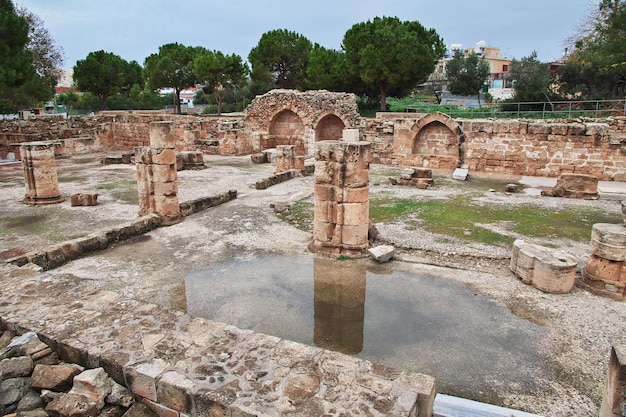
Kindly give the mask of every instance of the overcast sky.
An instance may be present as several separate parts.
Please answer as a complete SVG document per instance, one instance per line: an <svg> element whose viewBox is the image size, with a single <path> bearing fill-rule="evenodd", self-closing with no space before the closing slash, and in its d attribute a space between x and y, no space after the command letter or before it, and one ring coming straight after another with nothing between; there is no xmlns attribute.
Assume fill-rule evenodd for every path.
<svg viewBox="0 0 626 417"><path fill-rule="evenodd" d="M288 0L72 0L13 0L14 4L23 6L41 18L57 45L63 48L66 56L65 68L73 67L78 59L83 59L92 51L103 50L114 53L129 61L134 60L142 64L147 56L158 51L160 45L176 42L189 46L199 46L229 54L236 53L246 60L249 52L258 42L263 33L276 29L285 29L299 33L313 42L328 48L340 49L344 34L352 25L369 20L377 16L396 16L402 20L416 20L426 27L435 29L447 45L461 44L465 47L473 47L482 39L490 46L501 48L502 55L519 59L536 50L541 61L551 61L562 57L565 38L574 34L582 19L600 0L312 0L308 1Z"/></svg>

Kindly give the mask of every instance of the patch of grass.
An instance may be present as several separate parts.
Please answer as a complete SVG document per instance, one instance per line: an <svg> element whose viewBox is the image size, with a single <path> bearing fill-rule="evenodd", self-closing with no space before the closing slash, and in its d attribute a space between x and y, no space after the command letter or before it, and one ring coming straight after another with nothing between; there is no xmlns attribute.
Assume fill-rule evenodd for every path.
<svg viewBox="0 0 626 417"><path fill-rule="evenodd" d="M108 190L123 189L127 189L132 187L136 187L136 182L132 181L119 181L121 182L117 182L100 184L95 188L97 189Z"/></svg>
<svg viewBox="0 0 626 417"><path fill-rule="evenodd" d="M482 205L473 202L469 196L459 196L448 200L416 201L405 199L394 200L390 199L370 199L370 219L374 222L394 221L404 216L415 215L424 220L423 228L428 231L461 239L496 245L510 245L514 238L485 229L481 225L503 222L511 222L511 231L530 237L553 238L565 238L582 242L589 240L592 225L596 223L619 223L621 219L619 215L612 215L594 208L564 208L558 211L544 209L530 204L518 206Z"/></svg>
<svg viewBox="0 0 626 417"><path fill-rule="evenodd" d="M289 206L289 215L279 214L279 219L291 222L296 228L307 232L311 232L312 228L314 205L309 199L305 199L299 201L294 204Z"/></svg>
<svg viewBox="0 0 626 417"><path fill-rule="evenodd" d="M139 204L138 195L137 191L133 191L121 191L114 193L115 197L120 200L127 203L132 204Z"/></svg>
<svg viewBox="0 0 626 417"><path fill-rule="evenodd" d="M77 182L85 180L85 177L77 176L59 176L58 178L58 182L61 183Z"/></svg>

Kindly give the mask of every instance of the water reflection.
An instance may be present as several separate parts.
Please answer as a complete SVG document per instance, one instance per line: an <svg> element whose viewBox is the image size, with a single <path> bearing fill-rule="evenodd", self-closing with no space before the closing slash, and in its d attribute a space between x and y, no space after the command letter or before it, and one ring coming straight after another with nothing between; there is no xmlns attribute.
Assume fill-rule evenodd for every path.
<svg viewBox="0 0 626 417"><path fill-rule="evenodd" d="M344 262L321 258L315 258L313 266L314 274L314 342L317 346L349 354L356 354L362 351L365 310L366 286L366 268L364 264L356 264L352 262Z"/></svg>
<svg viewBox="0 0 626 417"><path fill-rule="evenodd" d="M452 280L435 274L422 274L388 269L382 270L369 261L339 261L323 258L251 255L187 276L185 284L187 308L190 315L219 321L283 338L352 354L358 357L414 372L421 372L435 377L440 392L493 403L494 387L524 395L538 388L543 378L550 378L551 368L544 363L549 349L545 344L549 330L513 315L506 306Z"/></svg>

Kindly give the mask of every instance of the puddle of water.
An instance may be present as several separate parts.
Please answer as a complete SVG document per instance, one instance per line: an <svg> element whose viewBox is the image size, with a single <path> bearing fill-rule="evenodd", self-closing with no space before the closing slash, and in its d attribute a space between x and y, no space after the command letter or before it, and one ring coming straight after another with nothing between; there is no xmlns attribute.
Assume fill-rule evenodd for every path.
<svg viewBox="0 0 626 417"><path fill-rule="evenodd" d="M185 281L187 310L190 315L219 321L283 338L338 351L410 371L428 374L437 379L438 391L481 401L494 401L494 385L502 392L510 386L527 393L536 388L536 378L546 371L541 367L545 356L540 350L541 341L547 334L547 329L513 315L507 307L460 284L441 277L396 271L385 274L378 268L369 270L365 261L339 261L323 258L272 256L237 259L205 271L190 274Z"/></svg>

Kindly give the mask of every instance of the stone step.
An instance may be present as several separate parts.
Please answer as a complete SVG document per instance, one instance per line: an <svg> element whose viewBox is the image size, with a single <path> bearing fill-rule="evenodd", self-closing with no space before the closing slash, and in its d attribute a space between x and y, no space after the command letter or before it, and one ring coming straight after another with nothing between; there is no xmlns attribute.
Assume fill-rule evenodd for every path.
<svg viewBox="0 0 626 417"><path fill-rule="evenodd" d="M541 417L541 416L507 408L497 406L456 397L443 394L437 394L435 398L433 410L433 417Z"/></svg>

